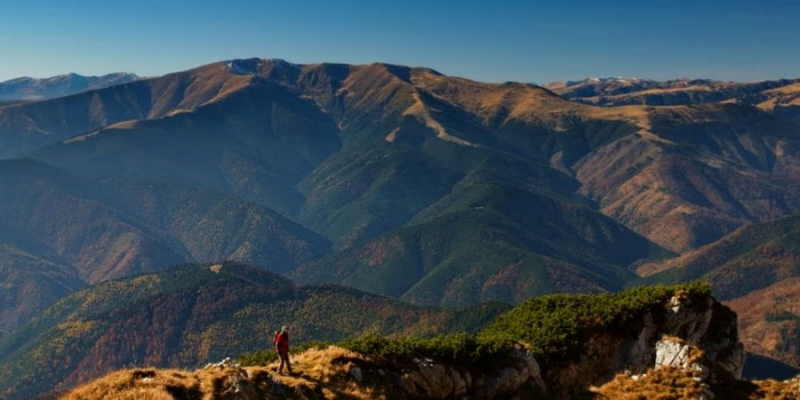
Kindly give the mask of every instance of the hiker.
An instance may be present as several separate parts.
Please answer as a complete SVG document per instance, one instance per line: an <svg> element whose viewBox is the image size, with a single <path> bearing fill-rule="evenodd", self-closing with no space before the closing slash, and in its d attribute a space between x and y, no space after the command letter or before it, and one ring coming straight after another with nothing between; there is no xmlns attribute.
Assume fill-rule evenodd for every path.
<svg viewBox="0 0 800 400"><path fill-rule="evenodd" d="M278 374L283 374L284 365L286 365L289 375L293 375L291 364L289 358L289 340L288 329L286 326L282 326L281 331L276 333L275 338L274 336L273 344L279 356L280 360L280 365L278 369Z"/></svg>

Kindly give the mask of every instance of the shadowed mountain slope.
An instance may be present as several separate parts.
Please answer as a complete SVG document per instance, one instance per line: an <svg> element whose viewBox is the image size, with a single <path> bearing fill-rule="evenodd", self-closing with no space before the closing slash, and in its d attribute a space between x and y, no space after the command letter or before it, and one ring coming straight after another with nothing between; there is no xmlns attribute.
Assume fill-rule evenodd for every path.
<svg viewBox="0 0 800 400"><path fill-rule="evenodd" d="M598 202L603 213L614 218L659 244L676 251L685 251L714 241L742 224L769 220L798 212L800 205L797 191L800 162L796 145L800 131L797 127L753 108L731 105L706 106L652 109L647 130L601 147L575 165L577 179L583 183L581 193Z"/></svg>
<svg viewBox="0 0 800 400"><path fill-rule="evenodd" d="M61 298L86 285L78 276L74 266L54 256L50 259L42 258L49 252L30 243L12 244L14 242L20 242L18 234L14 233L9 237L11 230L0 226L0 275L2 279L0 295L0 339Z"/></svg>
<svg viewBox="0 0 800 400"><path fill-rule="evenodd" d="M158 117L196 107L211 100L217 96L241 87L250 81L250 77L227 74L218 63L204 67L151 79L137 81L59 98L3 107L0 111L0 157L13 157L49 144L120 122Z"/></svg>
<svg viewBox="0 0 800 400"><path fill-rule="evenodd" d="M177 263L198 260L241 260L279 271L289 271L297 264L320 256L329 250L326 240L264 207L222 194L176 186L122 181L100 182L78 177L53 167L29 161L0 161L0 264L3 270L0 296L3 300L0 334L5 334L61 297L84 285L156 270Z"/></svg>
<svg viewBox="0 0 800 400"><path fill-rule="evenodd" d="M780 281L765 288L753 291L744 296L728 301L727 305L737 312L739 319L739 326L740 332L748 351L781 361L800 370L800 276L794 276ZM795 374L800 371L795 370Z"/></svg>
<svg viewBox="0 0 800 400"><path fill-rule="evenodd" d="M78 275L89 283L150 271L155 268L193 259L234 259L262 264L277 271L287 271L296 263L315 258L326 252L329 245L326 240L267 208L224 194L174 185L119 180L97 181L75 176L53 167L28 161L0 161L0 184L6 189L0 195L0 215L5 227L28 237L78 267ZM157 254L163 254L162 258L152 259Z"/></svg>
<svg viewBox="0 0 800 400"><path fill-rule="evenodd" d="M716 296L724 300L739 314L739 325L745 345L749 352L779 360L795 367L800 367L800 358L798 351L800 347L800 330L798 326L800 311L798 300L800 296L800 217L793 216L766 223L745 226L713 243L679 257L661 262L641 264L636 272L646 277L636 283L665 283L692 280L703 280L711 283Z"/></svg>
<svg viewBox="0 0 800 400"><path fill-rule="evenodd" d="M637 259L665 257L668 252L608 218L584 206L530 192L511 185L476 181L472 183L461 183L443 200L419 214L419 220L406 227L300 266L292 275L302 282L335 282L424 304L470 304L492 300L516 302L535 294L558 292L594 292L617 289L632 276L624 268Z"/></svg>
<svg viewBox="0 0 800 400"><path fill-rule="evenodd" d="M321 160L339 147L338 139L332 122L309 102L291 95L286 89L269 82L260 82L196 109L153 120L147 120L114 126L69 140L58 146L47 148L37 153L37 158L89 176L119 177L176 183L227 192L291 213L302 203L302 198L293 186Z"/></svg>
<svg viewBox="0 0 800 400"><path fill-rule="evenodd" d="M91 283L137 273L151 271L160 266L184 261L187 254L181 245L160 231L124 214L111 205L100 201L101 189L92 182L72 175L53 167L29 161L1 161L0 166L0 185L5 189L0 192L0 213L4 227L33 241L51 253L57 255L76 268L77 277Z"/></svg>
<svg viewBox="0 0 800 400"><path fill-rule="evenodd" d="M102 182L107 189L105 200L116 207L177 239L194 260L227 260L251 263L281 273L290 271L296 264L317 258L328 252L330 244L326 239L310 231L269 208L222 193L168 184L123 180L116 179Z"/></svg>
<svg viewBox="0 0 800 400"><path fill-rule="evenodd" d="M659 263L647 263L639 267L637 272L645 277L644 282L661 282L666 283L701 279L711 282L717 296L724 300L736 298L757 289L764 288L784 279L800 276L800 217L794 216L770 222L743 227L714 243L676 258Z"/></svg>

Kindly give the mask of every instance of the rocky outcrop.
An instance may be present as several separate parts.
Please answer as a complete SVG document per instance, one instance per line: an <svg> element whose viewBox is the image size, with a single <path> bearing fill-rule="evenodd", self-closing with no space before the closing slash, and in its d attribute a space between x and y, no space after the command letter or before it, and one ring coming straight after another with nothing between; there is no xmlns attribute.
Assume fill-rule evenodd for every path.
<svg viewBox="0 0 800 400"><path fill-rule="evenodd" d="M599 332L589 339L578 359L556 360L544 365L522 346L518 347L505 360L494 360L492 365L448 365L428 359L415 360L412 364L398 369L390 365L375 365L363 364L349 372L351 378L359 382L387 382L386 375L395 377L387 380L398 386L403 398L416 399L448 399L452 398L491 399L518 396L524 398L538 394L546 394L557 398L570 397L582 392L590 385L599 385L624 372L635 378L646 374L648 370L669 367L690 373L708 385L740 379L744 360L744 349L738 338L735 314L710 296L700 297L677 294L664 304L664 308L650 312L630 324Z"/></svg>
<svg viewBox="0 0 800 400"><path fill-rule="evenodd" d="M456 398L490 399L497 398L519 391L523 386L528 389L542 392L545 388L540 366L533 356L521 346L513 351L510 359L505 362L501 367L495 370L488 368L481 369L449 366L435 363L431 360L417 360L415 368L403 374L401 380L403 389L410 397L417 398L439 399Z"/></svg>
<svg viewBox="0 0 800 400"><path fill-rule="evenodd" d="M679 293L664 304L664 309L648 312L642 318L609 331L600 332L589 340L584 347L582 356L577 360L567 360L549 365L543 365L545 383L548 391L557 396L569 396L579 392L590 385L599 385L610 380L616 375L626 371L634 376L646 373L650 369L666 366L699 372L708 382L724 382L741 378L745 352L738 336L736 315L710 296L694 297Z"/></svg>
<svg viewBox="0 0 800 400"><path fill-rule="evenodd" d="M697 308L692 305L687 298L676 296L670 300L670 309L672 317L668 326L669 330L655 343L655 361L654 368L669 367L697 371L703 379L710 377L715 381L724 381L734 379L741 379L745 356L744 347L738 339L738 332L736 328L736 315L727 308L719 304L712 298L706 298L700 306L701 313L697 313Z"/></svg>

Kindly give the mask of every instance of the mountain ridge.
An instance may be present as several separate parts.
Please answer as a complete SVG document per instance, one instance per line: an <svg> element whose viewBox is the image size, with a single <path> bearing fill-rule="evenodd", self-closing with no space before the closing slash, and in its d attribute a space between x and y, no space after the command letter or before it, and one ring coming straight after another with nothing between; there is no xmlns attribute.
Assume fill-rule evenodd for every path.
<svg viewBox="0 0 800 400"><path fill-rule="evenodd" d="M669 105L732 102L754 105L765 102L776 97L777 92L797 84L798 79L787 79L765 80L753 82L737 82L708 79L696 79L684 78L659 81L660 80L619 77L617 78L590 78L574 81L551 82L543 86L566 98L590 104L605 106L614 106L630 104Z"/></svg>

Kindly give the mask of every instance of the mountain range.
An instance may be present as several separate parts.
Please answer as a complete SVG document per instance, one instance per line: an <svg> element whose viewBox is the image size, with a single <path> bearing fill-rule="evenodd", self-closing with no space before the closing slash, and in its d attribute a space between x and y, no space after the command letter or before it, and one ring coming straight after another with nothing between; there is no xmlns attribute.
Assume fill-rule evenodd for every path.
<svg viewBox="0 0 800 400"><path fill-rule="evenodd" d="M731 82L706 79L680 79L661 81L633 78L589 78L578 81L552 82L544 86L568 99L588 104L603 106L642 105L652 105L656 106L728 103L750 105L796 122L800 121L800 79L786 79L748 83Z"/></svg>
<svg viewBox="0 0 800 400"><path fill-rule="evenodd" d="M300 284L337 284L407 301L418 306L467 306L490 302L517 303L535 295L559 292L606 292L641 283L708 279L718 296L736 308L753 310L746 320L753 350L799 367L796 310L782 308L780 313L748 306L761 301L778 303L797 292L796 217L800 209L800 135L795 80L741 84L701 81L596 80L543 87L521 83L484 83L445 75L430 69L391 65L295 64L280 60L229 60L159 77L135 80L54 98L0 105L0 342L0 348L16 349L21 332L30 332L72 295L135 276L155 276L175 264L236 261L280 273ZM163 353L164 360L199 362L198 347L187 347L185 356ZM175 340L187 340L200 332L177 331ZM0 369L12 365L8 353L0 358ZM74 321L88 321L84 311L75 311Z"/></svg>

